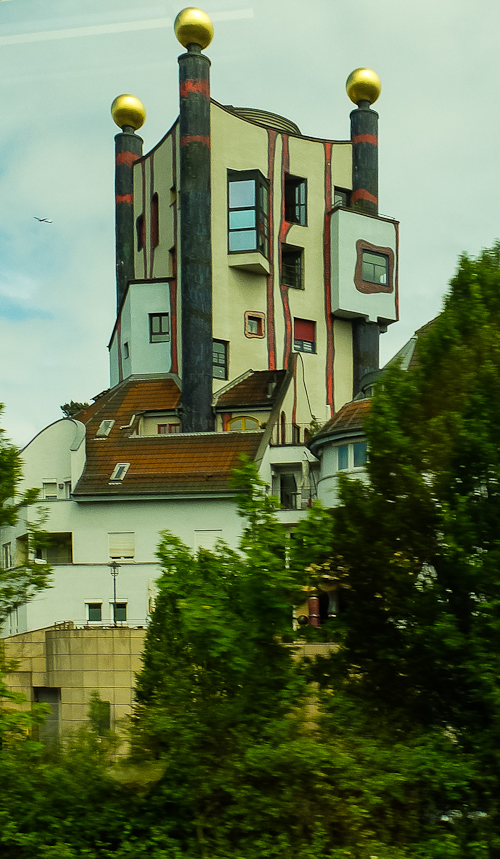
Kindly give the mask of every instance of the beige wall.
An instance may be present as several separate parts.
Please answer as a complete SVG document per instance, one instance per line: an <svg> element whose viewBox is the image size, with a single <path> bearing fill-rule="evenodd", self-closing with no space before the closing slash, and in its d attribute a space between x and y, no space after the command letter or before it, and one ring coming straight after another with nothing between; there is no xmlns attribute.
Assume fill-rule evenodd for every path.
<svg viewBox="0 0 500 859"><path fill-rule="evenodd" d="M71 621L56 626L12 636L4 640L6 661L15 660L18 670L7 675L6 684L16 692L21 692L29 699L23 709L29 708L34 698L34 689L42 687L57 688L61 690L60 730L64 731L80 727L87 719L90 697L96 690L104 701L109 701L111 706L111 727L119 719L131 713L135 675L141 668L140 656L143 648L145 629L129 628L85 628L75 629Z"/></svg>

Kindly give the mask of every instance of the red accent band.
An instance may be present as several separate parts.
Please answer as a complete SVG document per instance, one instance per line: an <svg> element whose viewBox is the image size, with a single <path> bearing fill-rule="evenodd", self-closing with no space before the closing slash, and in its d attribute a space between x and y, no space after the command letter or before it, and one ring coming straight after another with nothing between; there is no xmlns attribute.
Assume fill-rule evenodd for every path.
<svg viewBox="0 0 500 859"><path fill-rule="evenodd" d="M189 79L180 83L180 97L186 97L191 94L200 94L208 98L210 97L209 81L207 79L195 80Z"/></svg>
<svg viewBox="0 0 500 859"><path fill-rule="evenodd" d="M131 152L123 151L116 154L116 161L115 159L116 166L124 164L129 167L131 167L133 163L137 160L138 156Z"/></svg>
<svg viewBox="0 0 500 859"><path fill-rule="evenodd" d="M359 200L365 200L371 202L375 205L379 204L378 203L378 198L373 195L365 189L360 189L354 190L351 196L351 202L355 202Z"/></svg>
<svg viewBox="0 0 500 859"><path fill-rule="evenodd" d="M133 204L133 194L128 194L124 195L116 195L116 204L127 203Z"/></svg>
<svg viewBox="0 0 500 859"><path fill-rule="evenodd" d="M325 208L323 234L324 280L325 313L327 342L326 359L326 389L327 401L330 411L330 416L334 415L334 381L333 370L335 354L335 350L331 296L331 248L330 213L332 202L332 179L331 174L332 142L324 142L325 158L325 181L324 192Z"/></svg>
<svg viewBox="0 0 500 859"><path fill-rule="evenodd" d="M194 135L185 135L180 138L180 143L181 147L188 145L194 142L200 142L204 145L210 148L210 136Z"/></svg>
<svg viewBox="0 0 500 859"><path fill-rule="evenodd" d="M268 360L268 367L271 371L276 369L276 347L275 324L274 301L274 243L271 238L269 246L269 255L270 273L267 278L267 293L266 297L267 315L267 338ZM269 190L269 219L268 223L269 235L272 238L274 234L274 220L273 215L274 205L274 172L277 132L273 129L268 128L268 164Z"/></svg>
<svg viewBox="0 0 500 859"><path fill-rule="evenodd" d="M378 139L377 135L369 134L358 134L351 139L353 144L363 143L361 142L369 143L375 146L379 145L378 144Z"/></svg>

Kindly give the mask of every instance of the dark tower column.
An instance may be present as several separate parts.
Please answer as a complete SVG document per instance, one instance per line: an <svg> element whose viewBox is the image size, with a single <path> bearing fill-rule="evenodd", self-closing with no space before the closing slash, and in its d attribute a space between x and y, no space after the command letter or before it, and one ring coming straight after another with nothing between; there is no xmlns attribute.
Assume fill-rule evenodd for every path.
<svg viewBox="0 0 500 859"><path fill-rule="evenodd" d="M380 94L381 86L379 77L371 69L361 68L351 73L346 84L347 95L358 107L350 113L351 125L352 157L352 185L351 208L370 215L378 215L378 114L370 108ZM375 322L370 322L363 319L353 320L353 396L363 388L363 377L379 369L379 325Z"/></svg>
<svg viewBox="0 0 500 859"><path fill-rule="evenodd" d="M180 247L182 338L182 432L206 432L215 430L212 403L213 366L212 303L211 200L210 103L209 59L200 53L211 41L213 29L210 19L201 10L190 8L179 13L174 24L177 38L188 50L179 57L180 117L180 169L179 186L180 214Z"/></svg>
<svg viewBox="0 0 500 859"><path fill-rule="evenodd" d="M117 310L120 305L126 290L128 281L134 278L134 241L135 237L133 195L133 164L142 154L143 140L134 131L142 126L146 116L144 106L140 100L131 95L125 94L117 97L113 102L111 109L113 120L123 131L115 136L115 213L116 271Z"/></svg>

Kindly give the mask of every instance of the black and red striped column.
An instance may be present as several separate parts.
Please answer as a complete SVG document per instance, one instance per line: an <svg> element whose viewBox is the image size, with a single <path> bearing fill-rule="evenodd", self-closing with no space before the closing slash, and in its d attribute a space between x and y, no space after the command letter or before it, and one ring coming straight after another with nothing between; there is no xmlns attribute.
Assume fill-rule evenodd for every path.
<svg viewBox="0 0 500 859"><path fill-rule="evenodd" d="M210 60L201 53L201 45L189 42L187 52L179 57L180 113L180 148L179 169L181 306L182 310L182 432L204 432L215 430L212 404L213 352L212 329L212 262L211 239L211 171L210 134L210 84L209 80Z"/></svg>
<svg viewBox="0 0 500 859"><path fill-rule="evenodd" d="M351 204L352 208L375 216L378 212L378 113L371 109L369 100L361 99L357 108L350 113L351 127L352 155L352 187Z"/></svg>
<svg viewBox="0 0 500 859"><path fill-rule="evenodd" d="M143 140L134 132L143 125L146 115L144 106L138 98L129 94L122 94L114 100L111 108L112 118L122 131L115 136L115 220L117 308L119 308L127 288L128 281L134 278L134 241L135 237L133 197L133 164L142 154Z"/></svg>

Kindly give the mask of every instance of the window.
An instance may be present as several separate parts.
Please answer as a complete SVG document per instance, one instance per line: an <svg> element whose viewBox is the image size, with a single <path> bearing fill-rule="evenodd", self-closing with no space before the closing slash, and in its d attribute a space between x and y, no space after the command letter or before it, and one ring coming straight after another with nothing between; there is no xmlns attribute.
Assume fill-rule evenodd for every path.
<svg viewBox="0 0 500 859"><path fill-rule="evenodd" d="M129 342L125 342L123 345L123 357L127 360L130 356Z"/></svg>
<svg viewBox="0 0 500 859"><path fill-rule="evenodd" d="M228 242L229 252L260 251L266 258L269 254L268 217L268 186L267 182L259 171L246 171L240 172L228 171Z"/></svg>
<svg viewBox="0 0 500 859"><path fill-rule="evenodd" d="M299 289L303 289L303 249L284 246L282 248L282 274L281 276L282 284L292 288Z"/></svg>
<svg viewBox="0 0 500 859"><path fill-rule="evenodd" d="M294 475L290 473L285 473L280 476L280 499L282 506L286 509L292 510L297 509L297 496L298 496L296 479Z"/></svg>
<svg viewBox="0 0 500 859"><path fill-rule="evenodd" d="M152 197L151 202L151 244L152 248L156 248L159 243L159 202L158 193L155 192Z"/></svg>
<svg viewBox="0 0 500 859"><path fill-rule="evenodd" d="M315 323L316 322L297 318L294 321L294 347L295 351L315 353L316 349L315 344Z"/></svg>
<svg viewBox="0 0 500 859"><path fill-rule="evenodd" d="M56 481L44 481L42 484L42 492L44 500L58 500L58 487Z"/></svg>
<svg viewBox="0 0 500 859"><path fill-rule="evenodd" d="M223 341L213 340L213 378L226 379L228 378L227 371L228 367L227 356L227 351L228 344Z"/></svg>
<svg viewBox="0 0 500 859"><path fill-rule="evenodd" d="M115 623L120 622L125 622L127 619L127 602L117 602L113 604L113 620Z"/></svg>
<svg viewBox="0 0 500 859"><path fill-rule="evenodd" d="M87 603L87 620L90 622L102 622L102 603L94 602L92 603Z"/></svg>
<svg viewBox="0 0 500 859"><path fill-rule="evenodd" d="M149 314L149 337L150 343L164 342L169 341L170 337L169 318L169 313L156 313L154 314Z"/></svg>
<svg viewBox="0 0 500 859"><path fill-rule="evenodd" d="M364 250L362 256L362 277L364 281L377 284L387 285L388 281L388 273L389 261L387 255Z"/></svg>
<svg viewBox="0 0 500 859"><path fill-rule="evenodd" d="M12 567L12 547L10 542L2 545L2 564L4 569L6 570Z"/></svg>
<svg viewBox="0 0 500 859"><path fill-rule="evenodd" d="M307 222L307 209L306 205L307 199L307 184L305 179L293 176L285 175L285 220L292 223L305 226Z"/></svg>
<svg viewBox="0 0 500 859"><path fill-rule="evenodd" d="M145 228L144 213L138 216L136 223L137 245L137 251L139 252L144 249L145 245Z"/></svg>
<svg viewBox="0 0 500 859"><path fill-rule="evenodd" d="M36 549L36 558L52 565L68 564L72 563L72 532L64 532L62 533L53 533L47 534L44 545Z"/></svg>
<svg viewBox="0 0 500 859"><path fill-rule="evenodd" d="M157 424L157 434L165 434L180 433L180 423L169 423L167 424Z"/></svg>
<svg viewBox="0 0 500 859"><path fill-rule="evenodd" d="M245 336L252 338L263 338L265 335L265 317L264 313L256 312L245 312Z"/></svg>
<svg viewBox="0 0 500 859"><path fill-rule="evenodd" d="M367 459L367 446L366 442L358 442L354 443L341 445L337 448L338 454L338 470L349 470L355 468L361 468L365 466Z"/></svg>
<svg viewBox="0 0 500 859"><path fill-rule="evenodd" d="M130 463L117 463L114 469L110 478L111 481L122 481L126 474L130 466Z"/></svg>
<svg viewBox="0 0 500 859"><path fill-rule="evenodd" d="M241 416L242 417L237 417L229 421L229 431L255 431L259 429L259 424L257 420L253 417Z"/></svg>
<svg viewBox="0 0 500 859"><path fill-rule="evenodd" d="M34 687L34 698L37 703L45 703L50 705L50 711L45 714L44 723L39 726L38 731L38 737L46 743L53 742L59 734L60 730L61 702L61 689L53 687Z"/></svg>
<svg viewBox="0 0 500 859"><path fill-rule="evenodd" d="M103 420L100 424L96 433L96 438L104 438L108 436L116 420L109 420Z"/></svg>
<svg viewBox="0 0 500 859"><path fill-rule="evenodd" d="M113 560L133 560L135 555L135 532L111 532L108 534L109 542L109 557Z"/></svg>
<svg viewBox="0 0 500 859"><path fill-rule="evenodd" d="M334 207L341 206L346 207L350 206L351 191L341 188L334 188Z"/></svg>

